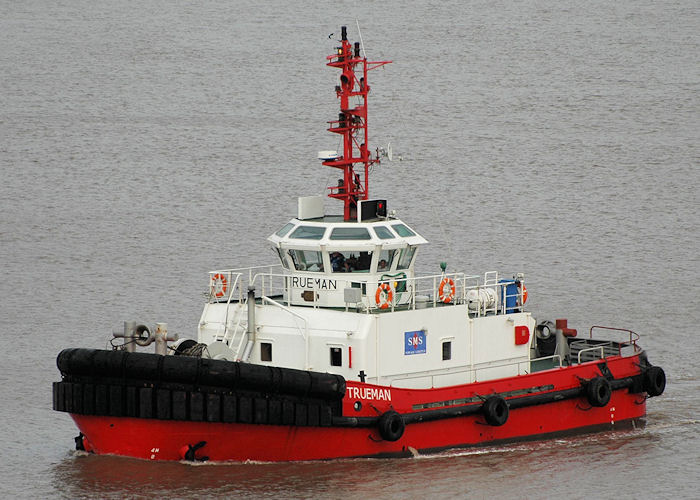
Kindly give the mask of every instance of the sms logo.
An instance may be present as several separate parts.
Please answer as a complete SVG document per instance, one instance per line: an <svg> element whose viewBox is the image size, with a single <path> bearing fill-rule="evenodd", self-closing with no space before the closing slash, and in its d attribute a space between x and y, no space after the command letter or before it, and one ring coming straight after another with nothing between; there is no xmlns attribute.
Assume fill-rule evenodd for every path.
<svg viewBox="0 0 700 500"><path fill-rule="evenodd" d="M407 355L422 354L426 353L426 333L423 329L419 331L413 331L405 332L404 335L405 340L404 345L405 349L403 354Z"/></svg>

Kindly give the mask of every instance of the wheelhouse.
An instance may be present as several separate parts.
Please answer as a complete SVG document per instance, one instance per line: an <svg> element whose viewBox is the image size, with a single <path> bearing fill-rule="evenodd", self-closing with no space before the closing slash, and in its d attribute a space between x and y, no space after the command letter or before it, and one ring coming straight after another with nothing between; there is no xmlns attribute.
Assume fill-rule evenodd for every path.
<svg viewBox="0 0 700 500"><path fill-rule="evenodd" d="M428 241L399 219L387 218L361 222L345 222L341 216L325 216L312 219L293 219L268 238L279 260L288 281L289 304L302 304L310 302L332 307L345 307L349 297L345 289L359 289L361 293L349 301L363 302L369 288L371 293L384 282L412 279L415 275L414 264L419 247Z"/></svg>

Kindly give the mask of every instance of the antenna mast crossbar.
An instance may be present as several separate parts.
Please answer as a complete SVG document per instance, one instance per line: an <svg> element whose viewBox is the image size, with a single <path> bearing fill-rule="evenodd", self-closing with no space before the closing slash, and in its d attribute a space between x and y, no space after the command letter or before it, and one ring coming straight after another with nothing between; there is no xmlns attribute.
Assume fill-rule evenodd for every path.
<svg viewBox="0 0 700 500"><path fill-rule="evenodd" d="M370 166L380 163L378 155L373 159L368 148L367 107L367 98L370 90L367 77L368 72L392 61L379 61L369 62L365 57L360 57L360 42L352 44L347 40L346 26L342 26L341 46L336 48L336 53L327 57L327 66L341 69L340 84L335 87L336 95L340 100L340 111L338 120L329 121L329 131L341 135L343 139L343 153L341 158L323 161L323 165L343 170L343 178L338 180L338 185L330 187L329 197L344 201L344 220L348 221L356 219L358 200L367 200L369 195L368 178ZM350 97L358 97L359 104L351 108ZM355 171L355 165L362 166Z"/></svg>

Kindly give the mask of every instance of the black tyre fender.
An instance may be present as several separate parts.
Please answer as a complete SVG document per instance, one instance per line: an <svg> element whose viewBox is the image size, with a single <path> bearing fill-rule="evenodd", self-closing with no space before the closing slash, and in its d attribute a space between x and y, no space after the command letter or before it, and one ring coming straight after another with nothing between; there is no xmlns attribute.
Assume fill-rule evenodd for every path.
<svg viewBox="0 0 700 500"><path fill-rule="evenodd" d="M509 416L509 408L507 403L503 397L499 395L492 395L487 398L482 405L481 410L488 424L494 426L501 426L505 424Z"/></svg>
<svg viewBox="0 0 700 500"><path fill-rule="evenodd" d="M609 403L612 393L612 389L608 380L603 377L595 377L588 382L586 388L586 396L590 405L596 407L604 407Z"/></svg>
<svg viewBox="0 0 700 500"><path fill-rule="evenodd" d="M402 416L397 412L393 410L389 410L381 415L378 422L378 430L381 437L387 441L396 441L402 437L405 429L405 423Z"/></svg>
<svg viewBox="0 0 700 500"><path fill-rule="evenodd" d="M650 397L659 396L664 392L666 384L666 378L664 370L658 366L650 366L645 372L643 376L643 383L644 389Z"/></svg>

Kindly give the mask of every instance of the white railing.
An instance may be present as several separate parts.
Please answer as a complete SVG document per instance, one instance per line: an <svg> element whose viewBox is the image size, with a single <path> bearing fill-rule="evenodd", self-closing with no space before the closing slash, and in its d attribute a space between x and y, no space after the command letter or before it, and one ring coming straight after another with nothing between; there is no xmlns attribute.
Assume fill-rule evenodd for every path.
<svg viewBox="0 0 700 500"><path fill-rule="evenodd" d="M623 349L631 349L633 355L642 350L637 343L639 335L631 330L625 329L601 326L592 326L590 330L588 339L574 340L570 345L570 349L576 353L578 363L603 359L609 356L624 356ZM608 333L623 333L625 338L622 340L617 340L608 338L598 340L594 338L593 333L595 329L604 330ZM592 354L593 359L590 359Z"/></svg>
<svg viewBox="0 0 700 500"><path fill-rule="evenodd" d="M274 265L258 266L245 268L209 271L209 276L210 280L207 294L208 302L225 302L229 303L233 301L244 302L247 296L247 288L255 283L257 276L262 275L271 275L275 272L279 273L282 267L279 263ZM265 294L265 290L261 291Z"/></svg>
<svg viewBox="0 0 700 500"><path fill-rule="evenodd" d="M404 382L412 380L424 380L429 379L431 388L435 388L435 378L450 375L459 375L464 374L463 383L469 383L479 381L479 375L489 370L506 368L510 367L517 366L517 375L525 375L531 373L531 363L539 362L548 360L557 361L559 369L563 367L562 359L560 355L553 355L534 359L510 361L482 363L478 365L473 365L444 369L419 372L415 372L394 377L386 377L389 381L389 385L395 386L395 382Z"/></svg>
<svg viewBox="0 0 700 500"><path fill-rule="evenodd" d="M521 280L499 280L496 272L486 273L483 279L478 276L470 276L463 273L448 273L410 277L396 273L392 276L382 275L327 275L293 274L282 271L282 266L278 264L247 268L211 271L208 298L209 302L245 302L248 286L255 286L258 295L279 298L280 302L289 306L295 304L317 307L346 307L343 296L344 288L361 288L362 292L359 304L364 312L394 311L398 307L410 309L467 304L470 315L476 317L522 311L526 292ZM293 300L292 289L295 293L303 289L303 301ZM333 291L326 288L329 282L333 283ZM329 299L328 291L335 292L335 296ZM299 286L299 280L303 280L304 286Z"/></svg>
<svg viewBox="0 0 700 500"><path fill-rule="evenodd" d="M581 364L582 354L585 353L596 351L600 351L600 358L598 359L602 359L606 356L605 355L604 345L599 345L587 348L586 348L579 351L578 352L577 358L578 364ZM611 345L613 344L609 344L607 345Z"/></svg>

